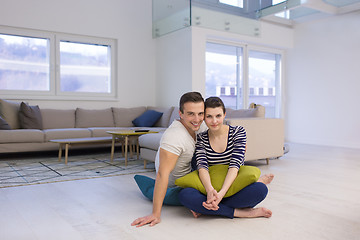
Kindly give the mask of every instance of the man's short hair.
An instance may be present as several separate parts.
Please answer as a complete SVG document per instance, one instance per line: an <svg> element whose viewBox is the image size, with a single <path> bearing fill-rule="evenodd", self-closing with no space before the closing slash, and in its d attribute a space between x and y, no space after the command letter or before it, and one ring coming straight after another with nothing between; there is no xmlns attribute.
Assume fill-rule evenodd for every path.
<svg viewBox="0 0 360 240"><path fill-rule="evenodd" d="M199 92L187 92L181 96L179 106L179 111L180 109L181 113L185 113L183 112L184 108L184 104L188 102L193 102L195 103L200 102L204 102L204 100L202 96Z"/></svg>

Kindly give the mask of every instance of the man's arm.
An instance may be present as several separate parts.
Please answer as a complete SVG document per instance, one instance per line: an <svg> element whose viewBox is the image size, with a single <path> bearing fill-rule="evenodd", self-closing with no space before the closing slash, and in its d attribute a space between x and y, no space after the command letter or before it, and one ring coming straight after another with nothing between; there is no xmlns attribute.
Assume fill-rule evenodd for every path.
<svg viewBox="0 0 360 240"><path fill-rule="evenodd" d="M179 156L170 152L160 148L159 163L159 169L156 178L153 197L153 209L152 214L137 219L130 225L140 227L147 224L150 224L150 226L153 226L160 222L161 212L162 207L164 198L167 190L168 184L169 176L171 172L175 166Z"/></svg>

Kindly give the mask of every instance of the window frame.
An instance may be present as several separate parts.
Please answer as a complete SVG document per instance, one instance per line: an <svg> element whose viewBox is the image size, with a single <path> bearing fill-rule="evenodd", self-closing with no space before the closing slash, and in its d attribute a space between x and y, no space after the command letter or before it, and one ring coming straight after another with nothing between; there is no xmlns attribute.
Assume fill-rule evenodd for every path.
<svg viewBox="0 0 360 240"><path fill-rule="evenodd" d="M220 44L225 45L237 47L242 49L242 55L240 56L242 63L241 67L238 63L239 68L237 70L237 96L236 100L237 102L236 106L240 106L239 102L242 101L242 109L247 109L250 103L249 100L250 93L249 80L249 51L257 51L274 54L280 55L280 65L279 76L276 76L277 79L275 88L278 89L278 92L273 93L275 97L275 117L280 119L283 115L284 97L283 88L284 90L284 81L285 71L284 73L285 65L285 50L274 48L266 47L258 45L237 42L233 41L229 41L210 38L206 40L206 43ZM240 69L243 69L242 73ZM206 59L205 62L206 65Z"/></svg>
<svg viewBox="0 0 360 240"><path fill-rule="evenodd" d="M116 72L117 52L117 43L115 39L95 37L72 34L26 29L0 26L0 33L3 34L18 36L22 37L45 38L49 41L48 49L49 55L49 91L14 90L0 90L0 94L6 98L17 99L36 99L59 100L107 100L116 99L117 95L117 76ZM110 68L110 93L79 92L60 92L60 41L66 41L78 43L102 45L110 46L110 59L111 63Z"/></svg>

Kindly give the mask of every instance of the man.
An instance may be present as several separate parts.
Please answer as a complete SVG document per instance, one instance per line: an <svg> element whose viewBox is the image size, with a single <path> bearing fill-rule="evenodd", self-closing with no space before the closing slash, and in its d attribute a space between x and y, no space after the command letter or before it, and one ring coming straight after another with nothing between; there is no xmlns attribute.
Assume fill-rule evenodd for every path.
<svg viewBox="0 0 360 240"><path fill-rule="evenodd" d="M148 224L152 227L161 221L161 211L164 199L168 186L173 187L176 179L185 175L191 172L191 160L195 149L196 135L197 132L206 131L206 126L202 124L204 117L204 100L199 92L188 92L183 95L180 100L179 109L180 120L175 120L164 133L161 140L159 150L157 154L156 164L157 172L153 197L153 209L150 215L136 219L131 225L139 227Z"/></svg>

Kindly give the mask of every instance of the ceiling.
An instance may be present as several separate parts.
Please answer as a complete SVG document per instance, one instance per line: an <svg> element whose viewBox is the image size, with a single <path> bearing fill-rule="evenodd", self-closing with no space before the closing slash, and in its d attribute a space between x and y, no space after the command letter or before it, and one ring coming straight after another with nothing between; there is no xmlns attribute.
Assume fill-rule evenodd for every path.
<svg viewBox="0 0 360 240"><path fill-rule="evenodd" d="M307 21L333 15L337 15L360 10L360 0L191 0L191 5L212 10L254 19L258 19L281 23L288 25L293 25L294 23Z"/></svg>
<svg viewBox="0 0 360 240"><path fill-rule="evenodd" d="M338 15L356 11L360 11L360 0L289 0L279 4L262 9L258 18L269 21L292 25L296 23L304 22L322 18L329 16Z"/></svg>

